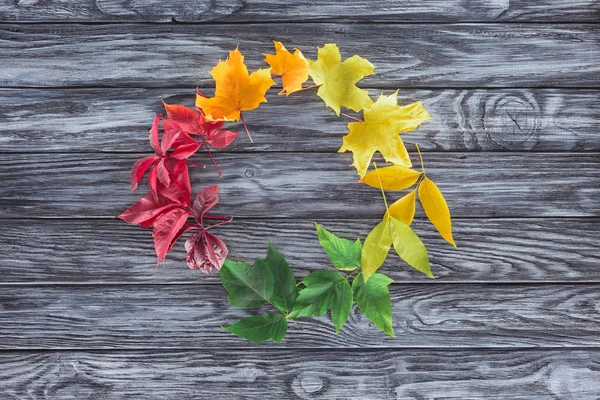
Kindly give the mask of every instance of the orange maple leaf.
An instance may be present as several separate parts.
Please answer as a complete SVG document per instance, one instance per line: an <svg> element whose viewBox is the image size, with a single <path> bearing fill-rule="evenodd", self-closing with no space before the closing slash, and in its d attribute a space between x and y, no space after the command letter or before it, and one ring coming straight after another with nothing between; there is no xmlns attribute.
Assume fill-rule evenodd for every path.
<svg viewBox="0 0 600 400"><path fill-rule="evenodd" d="M241 112L255 109L263 102L267 102L265 95L267 90L276 83L271 79L270 68L257 70L249 74L242 55L237 48L229 52L229 56L226 61L220 61L210 72L216 83L214 97L207 98L200 95L196 96L196 106L204 111L207 121L236 121L241 119Z"/></svg>
<svg viewBox="0 0 600 400"><path fill-rule="evenodd" d="M276 54L264 54L266 62L271 66L271 70L273 74L282 76L282 85L283 89L278 95L286 94L286 96L297 91L302 90L302 84L308 80L308 62L305 58L300 50L296 49L293 54L286 49L281 42L274 41Z"/></svg>

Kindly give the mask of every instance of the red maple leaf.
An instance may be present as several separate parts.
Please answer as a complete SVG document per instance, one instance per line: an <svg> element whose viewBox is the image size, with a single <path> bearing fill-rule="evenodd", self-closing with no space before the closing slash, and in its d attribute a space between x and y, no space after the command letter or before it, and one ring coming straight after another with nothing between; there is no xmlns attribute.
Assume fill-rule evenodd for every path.
<svg viewBox="0 0 600 400"><path fill-rule="evenodd" d="M189 186L189 176L186 159L192 155L198 150L199 146L194 146L197 142L188 135L177 122L169 120L162 120L164 133L159 141L159 123L162 118L160 114L155 117L152 127L149 132L149 141L155 155L145 157L135 162L130 173L132 191L136 190L145 172L150 168L148 176L148 183L151 195L158 201L159 184L169 189L173 180L179 190L185 190L185 186ZM190 190L182 192L183 197L187 194L189 198ZM169 152L172 147L173 151Z"/></svg>
<svg viewBox="0 0 600 400"><path fill-rule="evenodd" d="M200 141L196 141L195 153L201 146L205 148L221 178L222 174L210 150L209 145L215 148L224 148L231 144L240 134L230 131L221 129L224 122L220 121L211 122L207 121L204 114L201 110L198 112L191 108L177 104L167 104L163 102L168 118L178 124L182 130L191 135L196 135L200 137ZM195 146L189 145L190 151Z"/></svg>

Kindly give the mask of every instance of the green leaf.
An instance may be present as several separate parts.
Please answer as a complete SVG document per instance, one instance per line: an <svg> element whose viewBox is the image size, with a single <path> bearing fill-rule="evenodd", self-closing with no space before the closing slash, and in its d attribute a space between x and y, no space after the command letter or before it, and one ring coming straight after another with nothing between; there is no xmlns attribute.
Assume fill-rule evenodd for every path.
<svg viewBox="0 0 600 400"><path fill-rule="evenodd" d="M286 261L280 252L269 241L268 253L265 261L268 266L269 267L273 277L273 291L271 299L272 303L280 310L286 313L292 312L291 311L298 295L298 289L296 286L296 281L293 273Z"/></svg>
<svg viewBox="0 0 600 400"><path fill-rule="evenodd" d="M390 218L385 218L376 226L375 226L367 236L364 243L361 256L361 267L365 282L370 278L370 276L378 270L386 259L392 244L392 239L390 235Z"/></svg>
<svg viewBox="0 0 600 400"><path fill-rule="evenodd" d="M270 300L273 292L273 277L269 267L264 261L256 259L253 267L246 263L231 261L227 259L220 271L221 282L229 294L228 299L229 303L235 307L240 308L256 308L262 306Z"/></svg>
<svg viewBox="0 0 600 400"><path fill-rule="evenodd" d="M344 276L335 271L329 270L320 270L310 273L301 283L306 286L300 292L295 305L290 316L293 318L305 316L321 316L329 309L331 309L331 318L338 333L346 321L352 310L353 299L352 298L352 290L350 285Z"/></svg>
<svg viewBox="0 0 600 400"><path fill-rule="evenodd" d="M262 342L271 338L275 342L281 341L287 332L287 322L284 316L279 313L268 313L266 314L248 317L242 319L230 326L224 327L224 329L240 337L255 343Z"/></svg>
<svg viewBox="0 0 600 400"><path fill-rule="evenodd" d="M408 263L410 266L432 278L434 277L431 271L427 250L425 246L417 235L409 226L397 219L389 217L390 223L390 235L392 239L395 251L399 255L401 259Z"/></svg>
<svg viewBox="0 0 600 400"><path fill-rule="evenodd" d="M319 242L335 267L338 269L346 271L351 271L359 267L360 267L361 261L362 243L358 238L355 243L347 239L341 238L331 233L315 222Z"/></svg>
<svg viewBox="0 0 600 400"><path fill-rule="evenodd" d="M392 283L392 279L380 273L374 273L365 284L362 273L357 275L352 284L354 298L359 308L363 314L381 330L390 336L395 337L392 325L392 310L388 285Z"/></svg>

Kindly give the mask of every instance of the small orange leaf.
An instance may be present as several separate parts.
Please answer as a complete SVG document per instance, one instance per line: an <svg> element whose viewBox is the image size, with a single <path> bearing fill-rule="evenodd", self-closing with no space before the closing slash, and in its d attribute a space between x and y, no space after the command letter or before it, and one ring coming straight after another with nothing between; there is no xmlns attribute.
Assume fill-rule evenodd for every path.
<svg viewBox="0 0 600 400"><path fill-rule="evenodd" d="M414 218L416 205L416 190L412 190L412 191L398 200L391 204L387 212L392 217L410 226Z"/></svg>
<svg viewBox="0 0 600 400"><path fill-rule="evenodd" d="M281 75L283 89L278 95L284 94L288 95L297 91L302 90L302 85L308 78L308 63L300 50L296 49L293 55L286 49L281 42L274 41L276 54L264 54L266 61L271 67L271 72L276 75Z"/></svg>
<svg viewBox="0 0 600 400"><path fill-rule="evenodd" d="M242 55L238 49L229 52L228 60L219 62L210 72L216 83L214 98L207 98L200 95L196 95L196 106L203 110L208 121L236 121L240 119L240 112L256 109L260 103L267 101L265 97L266 91L275 83L271 78L270 69L260 69L249 74Z"/></svg>

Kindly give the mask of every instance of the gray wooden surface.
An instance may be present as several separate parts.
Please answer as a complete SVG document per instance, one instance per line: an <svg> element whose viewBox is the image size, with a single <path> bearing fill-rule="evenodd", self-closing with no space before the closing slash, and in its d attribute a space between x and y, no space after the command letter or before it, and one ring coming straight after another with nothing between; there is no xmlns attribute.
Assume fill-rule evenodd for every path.
<svg viewBox="0 0 600 400"><path fill-rule="evenodd" d="M0 399L466 399L600 399L600 87L600 2L593 0L545 1L465 0L411 2L389 1L262 0L232 1L81 0L21 1L0 0L0 367ZM128 169L147 149L147 129L153 115L161 111L161 101L193 103L193 87L210 88L208 69L238 43L252 69L262 64L261 52L270 52L273 38L314 57L316 44L337 41L346 57L358 53L376 64L376 74L362 81L372 95L400 88L400 103L422 100L433 118L405 139L422 147L428 172L445 193L453 215L458 251L445 244L418 209L414 226L429 248L435 282L415 273L392 255L383 268L396 282L391 286L396 340L383 335L355 309L339 336L325 317L298 321L282 343L254 345L227 334L219 327L247 314L228 305L217 275L205 276L186 267L181 243L157 270L150 232L113 219L142 193L128 193ZM216 156L225 174L219 182L213 169L191 171L195 190L215 182L222 186L222 211L233 216L235 221L221 230L233 256L248 259L264 256L267 239L281 249L299 276L328 264L312 230L314 220L342 236L363 238L384 211L377 191L357 184L349 154L337 154L348 121L336 118L311 92L278 98L273 90L266 105L246 115L256 143L241 138ZM196 161L210 164L203 154Z"/></svg>

